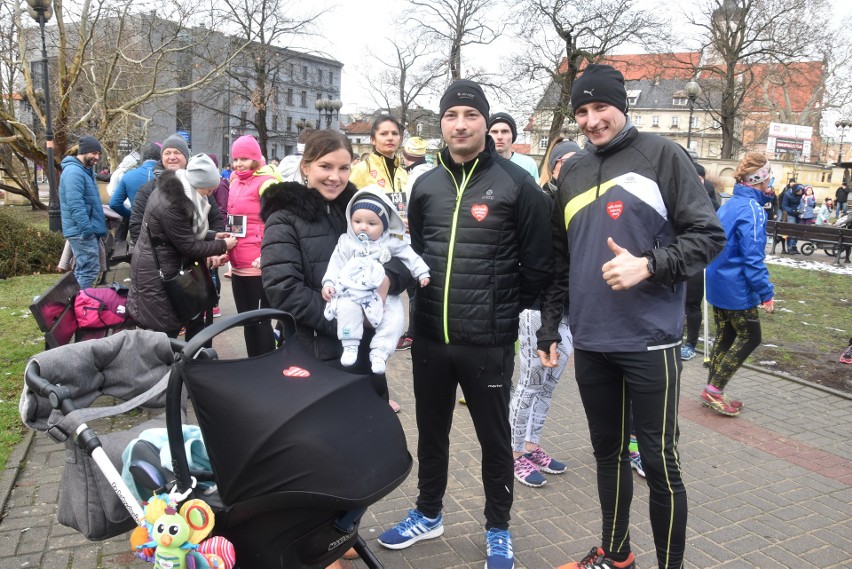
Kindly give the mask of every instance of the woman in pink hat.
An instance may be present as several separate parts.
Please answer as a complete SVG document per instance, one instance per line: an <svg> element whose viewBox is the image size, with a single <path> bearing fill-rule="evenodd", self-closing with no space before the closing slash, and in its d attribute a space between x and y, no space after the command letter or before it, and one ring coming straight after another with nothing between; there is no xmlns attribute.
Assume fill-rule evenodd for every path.
<svg viewBox="0 0 852 569"><path fill-rule="evenodd" d="M282 180L272 167L266 165L258 142L254 137L246 135L234 141L231 151L233 170L230 180L230 190L228 200L228 221L225 229L238 237L237 244L222 261L231 261L232 289L237 312L242 312L269 306L262 285L260 263L260 252L264 231L264 225L260 217L260 195L269 186ZM275 343L272 328L268 322L243 327L248 357L265 353L274 349Z"/></svg>

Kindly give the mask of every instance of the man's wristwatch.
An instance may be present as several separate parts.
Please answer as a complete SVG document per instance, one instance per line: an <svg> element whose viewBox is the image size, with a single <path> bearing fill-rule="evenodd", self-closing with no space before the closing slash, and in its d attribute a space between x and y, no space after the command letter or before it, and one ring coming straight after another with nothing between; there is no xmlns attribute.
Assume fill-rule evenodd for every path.
<svg viewBox="0 0 852 569"><path fill-rule="evenodd" d="M656 271L656 263L655 258L651 252L648 252L642 255L647 259L647 269L653 277Z"/></svg>

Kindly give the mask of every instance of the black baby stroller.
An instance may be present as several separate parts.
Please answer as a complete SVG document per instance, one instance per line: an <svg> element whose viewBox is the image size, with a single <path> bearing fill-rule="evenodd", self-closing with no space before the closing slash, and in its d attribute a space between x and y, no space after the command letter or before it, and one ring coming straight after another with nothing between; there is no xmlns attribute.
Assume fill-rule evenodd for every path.
<svg viewBox="0 0 852 569"><path fill-rule="evenodd" d="M293 342L285 341L277 350L257 357L233 360L219 360L202 345L230 328L268 319L278 319L283 338L289 338L295 327L289 314L273 310L260 310L224 319L195 337L181 349L169 373L166 401L169 442L178 492L193 490L181 429L181 391L186 383L212 466L218 497L194 489L190 496L205 499L216 513L215 532L231 541L236 549L237 566L241 569L323 569L354 546L367 566L376 569L382 566L356 532L365 509L389 493L406 478L412 463L398 419L373 388L371 377L351 375L323 365ZM47 430L84 433L77 437L79 445L91 448L91 435L65 420L89 409L69 412L74 402L91 403L72 392L63 402L55 373L50 381L42 379L50 352L43 353L27 371L28 395L42 415L51 408L64 410L41 422ZM115 535L132 528L135 521L126 513L122 521L109 520ZM141 332L128 331L101 342ZM107 483L98 479L98 494ZM148 381L161 389L163 381Z"/></svg>

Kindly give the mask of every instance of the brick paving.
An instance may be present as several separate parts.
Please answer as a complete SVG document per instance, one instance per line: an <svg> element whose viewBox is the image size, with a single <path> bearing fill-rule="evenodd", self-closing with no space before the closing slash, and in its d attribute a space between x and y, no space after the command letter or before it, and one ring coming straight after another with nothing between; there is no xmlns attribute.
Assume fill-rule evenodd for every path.
<svg viewBox="0 0 852 569"><path fill-rule="evenodd" d="M751 369L742 369L731 382L730 392L747 404L740 418L721 417L700 406L697 396L707 377L700 358L684 363L680 409L681 440L679 448L690 504L686 566L692 568L812 568L852 566L852 448L849 443L852 397ZM557 390L544 435L544 448L569 466L566 474L548 477L548 484L539 490L516 484L512 529L517 569L547 569L578 557L597 544L600 523L588 430L571 370L567 370ZM55 513L65 449L38 433L22 442L0 477L0 488L10 488L0 522L0 568L80 569L146 567L130 554L126 535L102 542L91 542L56 522ZM484 565L483 505L478 445L466 408L458 405L453 426L449 485L445 502L445 535L401 551L385 550L374 541L379 533L402 517L416 497L416 466L407 480L389 496L371 508L362 520L361 533L387 569L480 568ZM399 416L413 455L417 448L409 352L398 352L390 359L388 374L392 396L403 406ZM636 475L631 530L638 568L656 567L647 512L647 487ZM223 358L241 354L242 336L237 329L219 338L214 345ZM234 313L226 280L221 311L226 316ZM95 428L109 430L111 424L100 422ZM851 373L849 366L839 366L838 373Z"/></svg>

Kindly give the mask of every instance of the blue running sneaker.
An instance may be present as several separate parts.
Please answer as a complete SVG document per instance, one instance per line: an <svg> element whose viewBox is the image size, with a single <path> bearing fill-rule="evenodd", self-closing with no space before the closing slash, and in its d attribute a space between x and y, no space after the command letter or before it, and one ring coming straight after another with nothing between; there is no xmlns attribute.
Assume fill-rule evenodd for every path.
<svg viewBox="0 0 852 569"><path fill-rule="evenodd" d="M694 347L688 344L684 344L681 348L681 360L686 361L693 359L696 355Z"/></svg>
<svg viewBox="0 0 852 569"><path fill-rule="evenodd" d="M436 519L430 520L416 509L410 509L407 517L395 526L380 535L377 541L384 547L395 550L404 549L421 540L435 538L443 535L442 517L440 513Z"/></svg>
<svg viewBox="0 0 852 569"><path fill-rule="evenodd" d="M508 530L503 530L492 528L486 532L486 539L487 559L485 569L514 569L514 557L511 536Z"/></svg>
<svg viewBox="0 0 852 569"><path fill-rule="evenodd" d="M629 454L630 464L631 468L635 470L640 477L645 478L646 476L642 463L641 456L639 452L632 452Z"/></svg>

